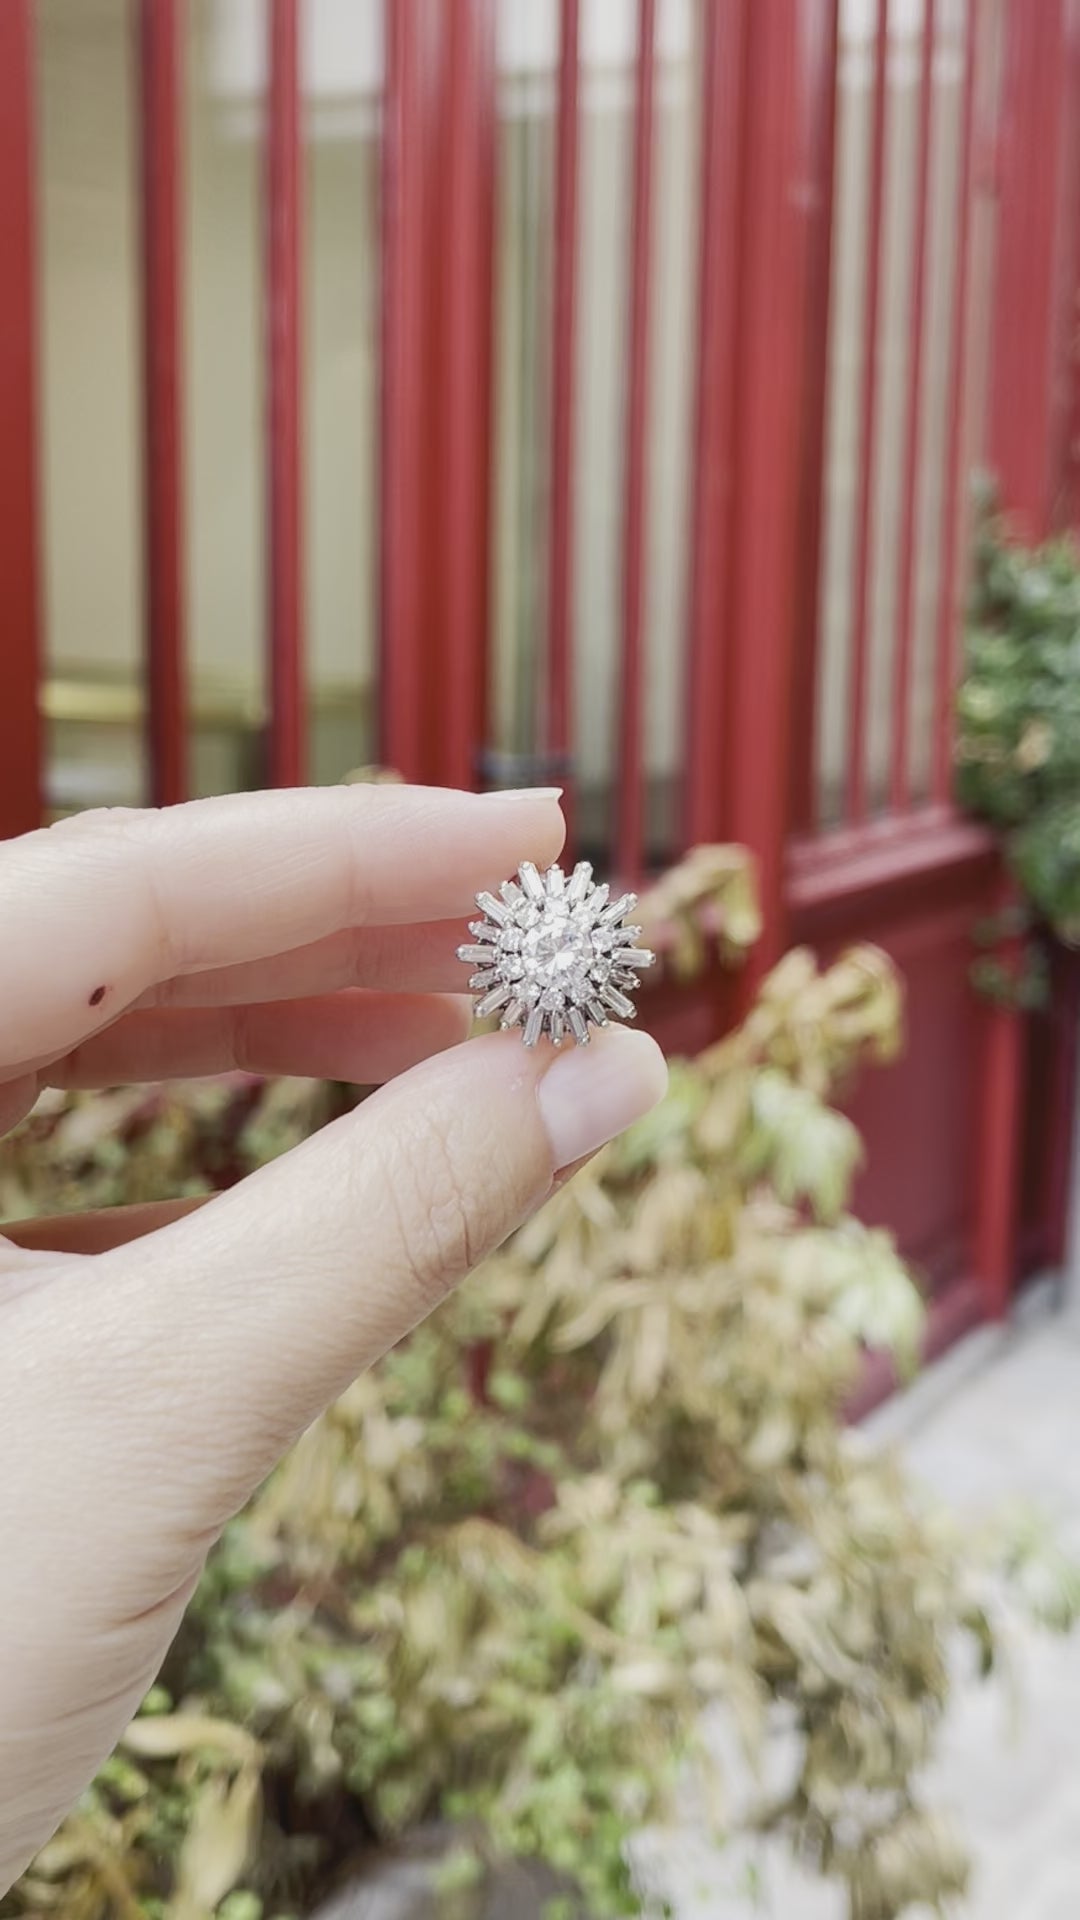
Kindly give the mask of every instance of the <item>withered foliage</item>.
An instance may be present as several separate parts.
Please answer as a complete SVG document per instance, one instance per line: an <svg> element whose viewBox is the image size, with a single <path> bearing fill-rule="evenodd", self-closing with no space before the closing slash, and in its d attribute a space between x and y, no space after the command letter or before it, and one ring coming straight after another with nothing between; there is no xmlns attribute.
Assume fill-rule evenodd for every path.
<svg viewBox="0 0 1080 1920"><path fill-rule="evenodd" d="M444 1871L444 1893L463 1915L484 1859L505 1850L540 1857L578 1886L592 1916L640 1911L625 1843L690 1790L722 1834L733 1816L783 1834L801 1857L847 1884L852 1920L886 1920L963 1890L966 1855L940 1810L920 1803L916 1782L942 1722L955 1637L968 1635L984 1668L995 1657L986 1555L846 1425L843 1414L870 1346L915 1364L924 1306L888 1235L865 1228L845 1210L861 1147L851 1123L825 1101L863 1059L888 1059L899 1043L899 982L881 954L858 949L824 972L796 951L769 978L746 1025L693 1063L676 1064L667 1103L592 1163L433 1319L353 1387L305 1437L221 1542L164 1672L117 1754L3 1907L4 1914L80 1920L249 1920L302 1912L349 1862L433 1811L461 1823L466 1842ZM8 1213L196 1188L279 1150L326 1115L335 1091L286 1083L152 1096L76 1098L37 1115L3 1152L0 1198ZM728 1716L741 1754L737 1796L701 1732L705 1709ZM1042 1565L1033 1582L1046 1611L1065 1623L1076 1601L1066 1573ZM1034 1536L1016 1554L1029 1572L1040 1549Z"/></svg>

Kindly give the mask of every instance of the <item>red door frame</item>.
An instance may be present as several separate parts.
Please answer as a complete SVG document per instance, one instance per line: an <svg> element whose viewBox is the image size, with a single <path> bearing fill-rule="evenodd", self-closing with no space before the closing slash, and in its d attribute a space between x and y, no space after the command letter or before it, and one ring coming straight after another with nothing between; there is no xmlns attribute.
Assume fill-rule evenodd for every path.
<svg viewBox="0 0 1080 1920"><path fill-rule="evenodd" d="M152 803L164 806L187 798L190 745L187 706L183 432L182 240L184 208L181 124L183 112L183 11L177 0L140 0L138 19L140 211L141 215L144 480L146 735L146 770Z"/></svg>
<svg viewBox="0 0 1080 1920"><path fill-rule="evenodd" d="M790 343L803 339L810 320L811 242L815 221L814 167L821 157L816 133L823 97L818 49L834 35L834 0L804 0L795 23L786 9L753 5L746 10L742 176L743 202L738 322L739 357L734 456L739 473L731 554L730 621L735 647L726 740L731 800L727 832L755 854L762 909L762 936L740 981L740 1004L744 1007L787 943L786 860L790 834L799 597L798 566L810 367Z"/></svg>
<svg viewBox="0 0 1080 1920"><path fill-rule="evenodd" d="M468 788L480 783L487 715L491 396L492 392L495 78L494 0L444 7L441 0L393 0L388 9L387 92L383 151L381 472L380 759L409 778Z"/></svg>
<svg viewBox="0 0 1080 1920"><path fill-rule="evenodd" d="M270 695L265 774L270 785L288 786L304 782L309 756L306 675L303 498L302 250L303 154L300 0L270 0L268 18L268 111L264 162L265 330L268 615L267 667Z"/></svg>
<svg viewBox="0 0 1080 1920"><path fill-rule="evenodd" d="M1024 538L1037 541L1049 535L1064 488L1054 401L1073 362L1071 302L1075 299L1075 192L1070 190L1068 158L1076 153L1075 92L1076 10L1063 0L1046 0L1037 10L1013 0L1007 18L997 162L999 201L989 426L990 454L1003 508ZM999 1005L989 1010L980 1155L984 1186L976 1249L976 1270L982 1278L989 1315L1006 1314L1017 1278L1021 1209L1021 1169L1032 1021L1015 1007ZM1067 1165L1073 1125L1075 1046L1057 1048L1041 1096L1051 1107L1056 1157ZM1006 875L1000 876L993 903L997 913L1010 906L1015 893ZM1024 965L1019 941L1007 945L1002 957L1015 973ZM1045 1223L1049 1240L1064 1241L1064 1218ZM1067 1202L1064 1180L1049 1205L1062 1216Z"/></svg>
<svg viewBox="0 0 1080 1920"><path fill-rule="evenodd" d="M969 221L962 221L957 263L946 541L940 616L934 807L870 822L860 776L849 829L808 838L809 759L805 731L792 749L791 696L816 684L816 586L821 485L821 396L828 329L828 219L815 230L811 212L825 194L831 207L834 59L824 70L820 52L837 30L835 7L799 8L799 33L782 36L755 71L752 62L768 44L772 9L752 8L746 16L755 109L743 139L744 194L752 197L753 221L744 216L738 354L740 420L735 451L742 519L733 541L732 633L754 638L739 645L723 724L724 758L735 770L728 830L756 854L766 931L746 984L751 986L791 940L808 939L826 948L856 938L893 938L905 925L935 927L949 900L968 900L971 923L1009 897L991 835L954 815L949 804L949 713L962 605L954 563L966 507L960 470L962 392L966 381ZM1054 502L1062 496L1060 395L1072 371L1067 302L1076 280L1068 158L1080 139L1080 20L1067 0L1033 8L1024 0L1007 0L1002 90L995 127L977 121L979 4L967 0L969 67L963 114L960 204L969 210L986 151L992 155L999 200L989 439L1003 503L1035 537L1048 530ZM956 1246L953 1283L935 1304L931 1343L939 1346L967 1323L1006 1313L1017 1278L1027 1022L1010 1008L971 1006L980 1064L971 1085L971 1124L978 1129L966 1246ZM1049 1244L1061 1243L1076 1047L1055 1050L1050 1093L1058 1179L1047 1183ZM862 695L852 716L854 765L862 766ZM883 1136L870 1151L903 1162L903 1144ZM883 137L885 96L878 84L875 154ZM789 490L792 474L803 476L802 516ZM856 660L865 651L865 633L856 625ZM789 351L792 336L804 340L803 359ZM872 299L866 365L873 365ZM894 754L893 793L904 782ZM871 397L863 430L874 431Z"/></svg>

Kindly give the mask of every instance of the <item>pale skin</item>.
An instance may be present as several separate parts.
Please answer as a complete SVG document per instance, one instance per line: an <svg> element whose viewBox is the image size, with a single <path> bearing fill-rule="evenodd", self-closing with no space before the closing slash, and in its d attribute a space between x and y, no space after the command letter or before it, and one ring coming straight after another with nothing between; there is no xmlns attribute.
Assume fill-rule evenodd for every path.
<svg viewBox="0 0 1080 1920"><path fill-rule="evenodd" d="M550 1193L558 1178L659 1099L667 1078L660 1050L644 1034L612 1031L581 1051L527 1054L514 1034L464 1042L470 1017L454 952L476 890L495 885L527 857L543 866L559 856L564 830L555 795L473 796L392 786L235 796L154 813L98 812L0 846L0 1130L17 1124L45 1086L82 1087L245 1069L386 1084L352 1114L214 1200L6 1225L0 1244L0 1894L15 1880L110 1751L153 1679L216 1537L291 1442L348 1383L408 1330Z"/></svg>

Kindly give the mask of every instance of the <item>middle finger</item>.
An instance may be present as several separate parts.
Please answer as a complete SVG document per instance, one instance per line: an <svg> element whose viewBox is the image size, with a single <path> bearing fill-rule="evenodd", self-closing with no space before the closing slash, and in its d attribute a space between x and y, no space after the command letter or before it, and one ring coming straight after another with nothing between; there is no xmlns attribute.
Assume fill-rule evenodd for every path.
<svg viewBox="0 0 1080 1920"><path fill-rule="evenodd" d="M465 937L463 919L410 925L349 928L267 958L182 974L151 987L135 1004L137 1008L229 1006L291 999L359 987L385 992L451 992L462 989L465 976L455 950Z"/></svg>

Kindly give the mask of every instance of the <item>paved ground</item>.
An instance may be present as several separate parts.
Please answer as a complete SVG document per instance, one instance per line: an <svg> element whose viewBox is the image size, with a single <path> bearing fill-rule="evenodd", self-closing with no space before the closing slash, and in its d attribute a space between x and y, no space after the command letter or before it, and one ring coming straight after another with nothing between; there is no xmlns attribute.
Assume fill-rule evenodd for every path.
<svg viewBox="0 0 1080 1920"><path fill-rule="evenodd" d="M1054 1641L1025 1629L1017 1635L1014 1685L963 1688L951 1718L932 1788L962 1819L977 1858L976 1882L962 1920L1080 1920L1080 1636ZM1057 1520L1062 1537L1080 1555L1080 1308L1061 1310L1045 1291L1028 1309L1023 1324L1005 1334L978 1334L872 1424L883 1439L899 1439L913 1465L950 1501L976 1514L1014 1496L1036 1501ZM843 1903L835 1891L802 1879L776 1857L714 1856L691 1831L660 1843L655 1864L675 1897L678 1920L748 1920L745 1876L748 1863L763 1882L759 1911L780 1920L843 1920Z"/></svg>

